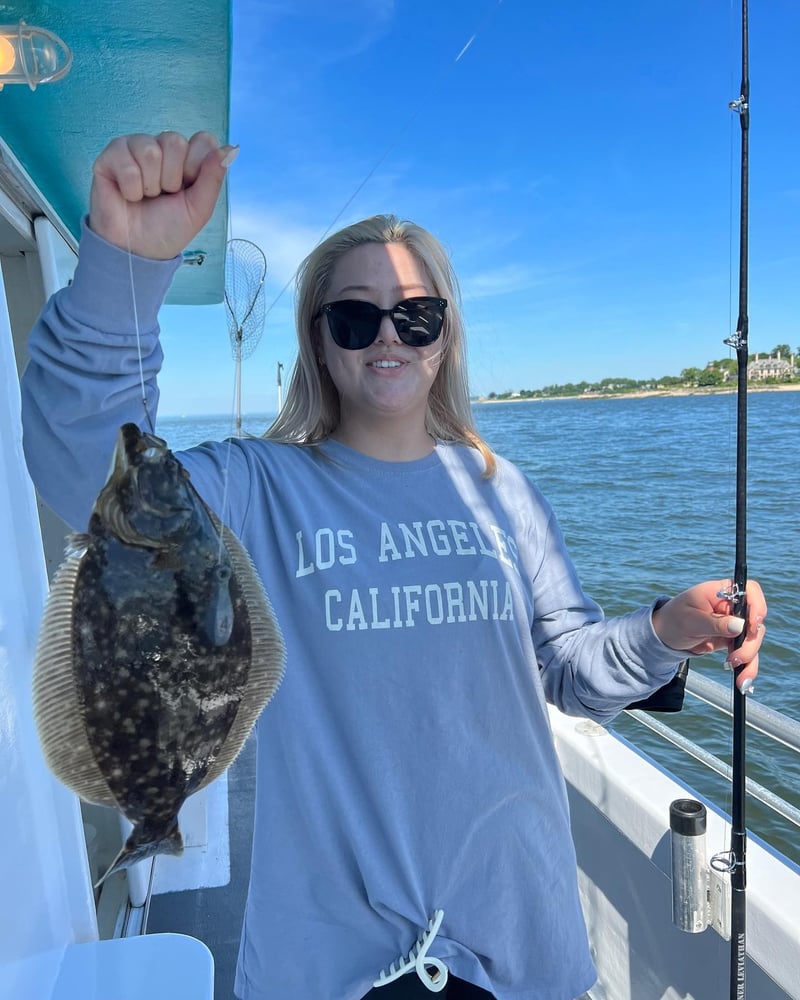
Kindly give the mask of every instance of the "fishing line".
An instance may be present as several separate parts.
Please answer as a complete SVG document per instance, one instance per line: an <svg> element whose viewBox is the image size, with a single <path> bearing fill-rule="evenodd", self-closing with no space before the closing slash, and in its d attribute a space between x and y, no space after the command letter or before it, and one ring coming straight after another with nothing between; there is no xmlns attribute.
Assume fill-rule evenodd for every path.
<svg viewBox="0 0 800 1000"><path fill-rule="evenodd" d="M223 491L220 509L220 523L226 523L226 512L229 501L229 474L235 423L237 387L236 378L234 374L234 396L231 406L231 432L228 436L225 449L225 463L222 471L223 481ZM223 261L223 288L225 283L225 270L227 262L227 248L228 242L232 237L231 206L229 176L227 174L224 183L227 226L226 252ZM222 530L219 534L218 559L218 564L221 565L224 544Z"/></svg>
<svg viewBox="0 0 800 1000"><path fill-rule="evenodd" d="M225 463L222 470L223 488L220 509L220 520L221 524L227 524L225 514L229 501L230 467L234 434L230 433L225 443ZM218 566L222 565L223 552L225 547L224 544L223 531L219 530L219 536L217 562ZM232 405L232 423L234 418L236 403L236 398L237 390L234 386L234 399Z"/></svg>
<svg viewBox="0 0 800 1000"><path fill-rule="evenodd" d="M127 243L127 256L137 351L137 358L142 401L146 419L151 433L155 435L155 426L147 402L145 381L144 377L141 341L132 258L133 259L127 203L123 202L125 215ZM230 458L232 439L229 437L226 452L226 459L222 474L223 478L223 493L220 511L220 520L224 521L224 514L228 501L228 493ZM224 545L222 532L220 530L217 563L221 566Z"/></svg>
<svg viewBox="0 0 800 1000"><path fill-rule="evenodd" d="M399 144L401 139L428 104L432 96L436 94L445 80L454 70L457 64L494 17L504 0L496 0L488 10L475 30L450 63L445 66L433 86L426 91L426 95L402 126L394 134L394 138L385 149L350 195L318 239L317 245L322 242L377 171ZM297 271L288 279L266 311L267 316L277 304L295 279Z"/></svg>
<svg viewBox="0 0 800 1000"><path fill-rule="evenodd" d="M155 426L147 402L145 381L143 367L142 350L133 266L133 258L127 202L123 201L126 229L128 269L136 340L138 369L142 401L146 419L151 433L155 435ZM230 456L232 441L229 437L226 453L226 459L222 474L223 482L223 489L222 502L220 508L220 521L225 522L224 514L228 501L228 493ZM224 548L223 533L220 529L217 559L217 566L221 568ZM150 880L152 885L153 872L151 871Z"/></svg>
<svg viewBox="0 0 800 1000"><path fill-rule="evenodd" d="M127 202L123 199L123 205L125 217L127 245L127 256L132 305L137 349L137 357L141 392L142 396L142 403L147 423L151 433L155 435L155 426L147 403L146 390L143 368L142 352L136 293L134 280L130 229Z"/></svg>

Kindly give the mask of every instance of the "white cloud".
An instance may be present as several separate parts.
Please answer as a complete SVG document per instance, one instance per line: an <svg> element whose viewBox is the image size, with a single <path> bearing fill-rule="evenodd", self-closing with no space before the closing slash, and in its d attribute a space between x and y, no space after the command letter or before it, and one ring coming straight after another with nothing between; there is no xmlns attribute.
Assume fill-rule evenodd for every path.
<svg viewBox="0 0 800 1000"><path fill-rule="evenodd" d="M289 213L276 208L266 208L254 205L240 204L232 209L230 229L232 237L251 240L263 250L267 259L267 282L270 287L282 287L293 279L299 264L319 241L322 232L316 227L296 221Z"/></svg>
<svg viewBox="0 0 800 1000"><path fill-rule="evenodd" d="M242 1L235 9L234 29L236 45L233 80L234 97L246 101L248 94L263 101L264 57L268 57L271 68L270 78L281 81L282 94L300 80L306 83L323 68L357 56L379 41L388 31L395 15L395 0L350 0L346 3L333 4L328 0L299 0L275 3L249 2ZM271 42L279 34L284 42L278 51Z"/></svg>
<svg viewBox="0 0 800 1000"><path fill-rule="evenodd" d="M555 282L559 277L556 273L529 265L514 263L463 276L461 282L464 299L467 301L512 293L546 285Z"/></svg>

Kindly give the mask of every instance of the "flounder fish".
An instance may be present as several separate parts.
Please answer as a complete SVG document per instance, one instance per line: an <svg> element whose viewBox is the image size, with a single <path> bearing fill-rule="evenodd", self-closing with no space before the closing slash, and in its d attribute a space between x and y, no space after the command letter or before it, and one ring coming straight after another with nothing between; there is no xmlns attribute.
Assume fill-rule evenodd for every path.
<svg viewBox="0 0 800 1000"><path fill-rule="evenodd" d="M183 847L177 816L185 799L217 778L235 759L262 710L279 685L285 665L282 636L254 566L241 544L204 504L189 480L189 475L161 439L126 423L119 433L110 475L95 503L86 535L71 535L66 558L53 580L41 627L34 671L34 706L36 723L45 758L56 777L86 801L115 807L134 825L128 840L104 876L157 853L180 854Z"/></svg>

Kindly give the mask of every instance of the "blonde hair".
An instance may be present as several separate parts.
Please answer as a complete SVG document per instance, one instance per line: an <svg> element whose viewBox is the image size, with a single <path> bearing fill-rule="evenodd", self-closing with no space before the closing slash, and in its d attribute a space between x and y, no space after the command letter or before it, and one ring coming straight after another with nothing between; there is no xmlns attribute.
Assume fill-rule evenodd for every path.
<svg viewBox="0 0 800 1000"><path fill-rule="evenodd" d="M428 398L426 429L435 439L462 443L477 449L485 461L485 476L492 476L496 467L495 456L475 428L469 398L465 335L458 281L447 254L440 242L423 228L392 215L378 215L349 226L330 236L312 251L300 266L296 280L296 323L299 351L290 379L284 404L279 416L265 434L266 438L286 443L313 445L329 437L340 421L340 403L338 393L326 369L318 363L319 345L319 314L326 297L334 267L340 256L355 247L368 243L401 243L416 257L429 277L433 293L448 300L442 336L442 360Z"/></svg>

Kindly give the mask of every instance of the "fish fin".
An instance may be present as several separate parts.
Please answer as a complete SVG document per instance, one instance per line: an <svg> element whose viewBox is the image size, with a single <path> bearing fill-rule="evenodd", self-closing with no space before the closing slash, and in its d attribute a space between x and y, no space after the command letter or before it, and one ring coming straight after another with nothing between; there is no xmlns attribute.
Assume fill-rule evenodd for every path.
<svg viewBox="0 0 800 1000"><path fill-rule="evenodd" d="M66 536L65 551L66 558L81 558L86 552L91 542L91 536L87 533L72 532Z"/></svg>
<svg viewBox="0 0 800 1000"><path fill-rule="evenodd" d="M33 672L33 702L35 722L43 754L52 774L86 801L116 807L117 802L98 764L84 724L85 715L75 682L73 638L74 618L74 597L83 557L76 552L62 563L52 581L41 621Z"/></svg>
<svg viewBox="0 0 800 1000"><path fill-rule="evenodd" d="M182 837L176 819L165 831L155 834L143 823L135 825L126 842L107 870L94 886L95 890L111 875L157 854L182 855L184 846Z"/></svg>

